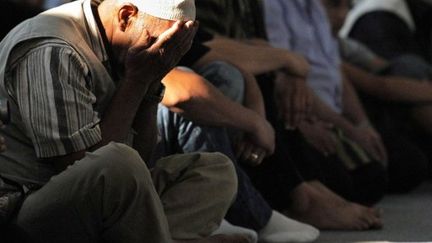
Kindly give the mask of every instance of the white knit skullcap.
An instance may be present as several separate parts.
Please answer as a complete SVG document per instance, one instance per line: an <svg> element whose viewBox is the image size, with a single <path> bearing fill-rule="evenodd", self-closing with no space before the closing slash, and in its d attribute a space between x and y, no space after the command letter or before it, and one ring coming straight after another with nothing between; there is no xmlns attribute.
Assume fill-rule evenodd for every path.
<svg viewBox="0 0 432 243"><path fill-rule="evenodd" d="M196 14L195 5L194 0L120 0L117 2L124 3L128 2L133 4L141 11L158 18L169 20L181 20L186 21L191 20L195 20Z"/></svg>

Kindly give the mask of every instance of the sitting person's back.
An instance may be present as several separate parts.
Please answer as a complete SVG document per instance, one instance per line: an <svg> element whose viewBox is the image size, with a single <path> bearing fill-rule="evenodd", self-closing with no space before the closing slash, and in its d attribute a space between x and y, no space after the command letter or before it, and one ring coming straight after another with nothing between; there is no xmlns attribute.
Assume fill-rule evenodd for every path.
<svg viewBox="0 0 432 243"><path fill-rule="evenodd" d="M366 45L379 55L388 59L392 59L403 54L414 54L419 56L431 63L431 58L431 33L432 29L430 25L431 20L432 6L429 2L422 0L382 0L378 1L372 0L362 0L357 2L349 14L346 22L340 33L343 37L350 37L360 41Z"/></svg>

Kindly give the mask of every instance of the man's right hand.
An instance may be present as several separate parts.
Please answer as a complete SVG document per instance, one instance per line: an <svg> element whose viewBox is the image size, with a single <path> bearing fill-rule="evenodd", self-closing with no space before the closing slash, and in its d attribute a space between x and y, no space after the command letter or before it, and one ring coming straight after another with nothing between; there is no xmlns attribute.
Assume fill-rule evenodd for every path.
<svg viewBox="0 0 432 243"><path fill-rule="evenodd" d="M371 155L373 159L384 163L388 163L388 156L387 151L383 143L380 135L372 126L368 125L361 126L357 126L353 127L350 131L346 133L349 138L356 142L367 152Z"/></svg>
<svg viewBox="0 0 432 243"><path fill-rule="evenodd" d="M246 133L235 143L236 155L239 159L249 164L254 166L259 165L266 156L273 154L275 147L275 133L273 128L265 118L261 117L256 120L255 127L253 131Z"/></svg>
<svg viewBox="0 0 432 243"><path fill-rule="evenodd" d="M127 53L125 61L125 75L126 79L136 80L136 81L140 80L148 82L159 82L180 60L183 56L191 47L193 39L198 27L198 23L194 21L177 21L168 29L155 39L151 37L150 33L146 30L143 30L139 38L132 44ZM141 80L145 77L148 77L144 80Z"/></svg>
<svg viewBox="0 0 432 243"><path fill-rule="evenodd" d="M299 125L299 129L306 141L319 151L325 156L326 156L336 153L336 141L332 131L330 130L333 128L332 124L327 123L316 119L309 119L304 121Z"/></svg>
<svg viewBox="0 0 432 243"><path fill-rule="evenodd" d="M287 66L283 70L287 75L291 75L296 76L300 78L306 78L309 72L310 66L308 62L304 57L293 52L287 52L286 50L282 50L285 51L287 56L288 56L287 60L289 60L286 62Z"/></svg>

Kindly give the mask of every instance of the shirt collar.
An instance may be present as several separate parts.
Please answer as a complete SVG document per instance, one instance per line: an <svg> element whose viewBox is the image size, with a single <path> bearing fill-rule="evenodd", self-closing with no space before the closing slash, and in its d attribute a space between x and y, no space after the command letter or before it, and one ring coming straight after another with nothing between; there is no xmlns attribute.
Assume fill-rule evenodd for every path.
<svg viewBox="0 0 432 243"><path fill-rule="evenodd" d="M97 6L103 1L99 0L84 0L83 5L83 10L87 25L89 38L91 43L90 43L93 50L96 55L104 65L106 68L110 69L109 64L109 57L106 50L103 40L94 16L92 8Z"/></svg>

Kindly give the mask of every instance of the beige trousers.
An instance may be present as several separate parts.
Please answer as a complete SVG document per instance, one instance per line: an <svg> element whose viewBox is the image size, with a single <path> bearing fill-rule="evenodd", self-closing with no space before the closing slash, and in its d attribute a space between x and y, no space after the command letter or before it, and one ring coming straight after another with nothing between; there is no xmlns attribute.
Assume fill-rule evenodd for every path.
<svg viewBox="0 0 432 243"><path fill-rule="evenodd" d="M199 153L169 156L158 161L156 167L150 172L136 151L125 145L117 143L111 143L89 154L69 167L65 171L51 178L49 182L39 190L31 194L24 202L15 222L34 242L49 243L85 243L89 242L142 243L167 243L175 239L193 239L209 235L220 223L235 196L237 184L234 168L227 157L216 153Z"/></svg>

